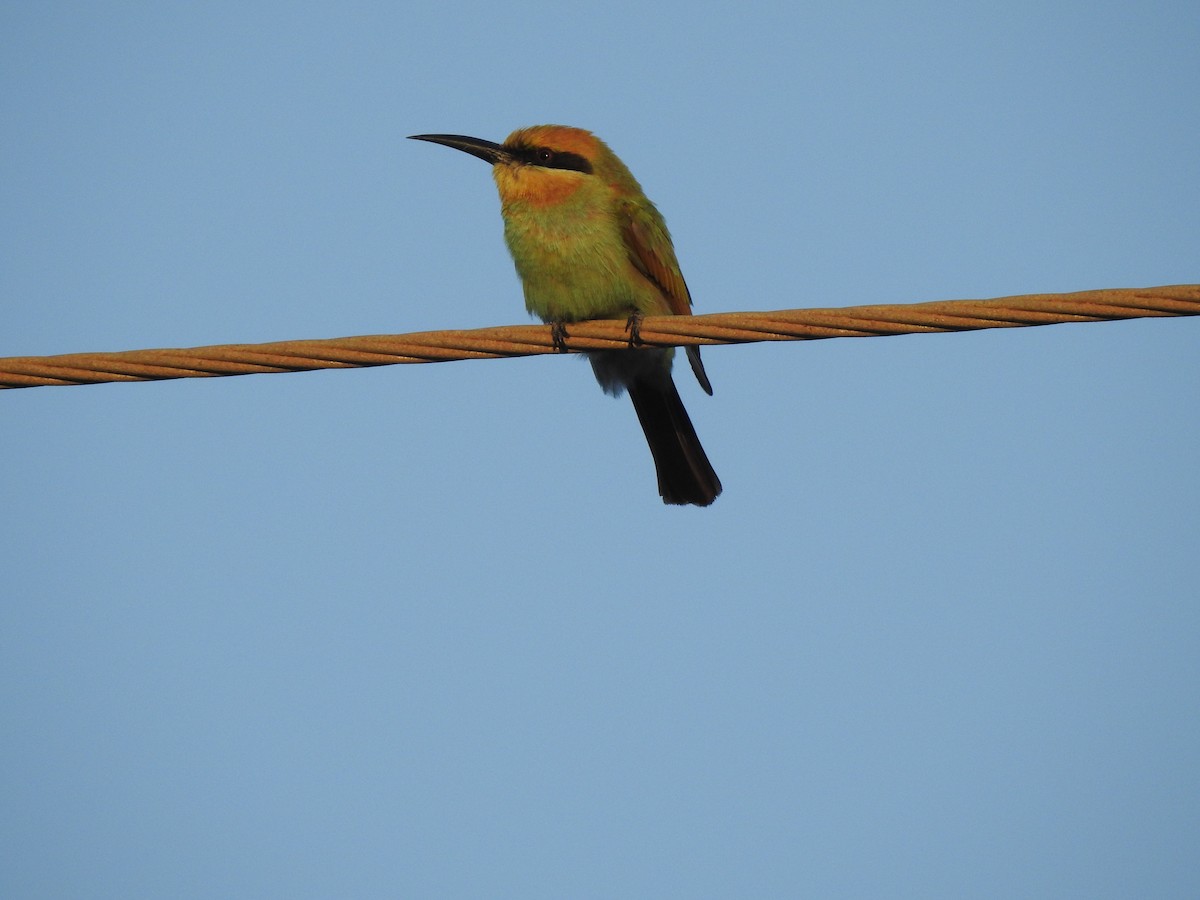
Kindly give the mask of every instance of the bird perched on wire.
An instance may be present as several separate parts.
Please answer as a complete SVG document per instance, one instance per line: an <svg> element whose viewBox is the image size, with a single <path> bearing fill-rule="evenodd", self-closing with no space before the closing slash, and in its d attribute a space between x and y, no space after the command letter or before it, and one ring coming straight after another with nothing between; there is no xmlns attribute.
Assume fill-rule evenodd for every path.
<svg viewBox="0 0 1200 900"><path fill-rule="evenodd" d="M708 506L723 489L701 445L671 376L673 349L637 347L637 323L643 315L691 315L691 300L664 220L624 163L598 138L584 129L544 124L514 131L502 144L462 135L426 134L411 137L458 149L490 163L500 195L506 241L523 286L527 309L553 326L560 339L569 323L588 319L628 317L631 329L631 348L587 352L597 379L605 391L615 396L628 391L655 461L660 495L666 504ZM713 394L696 345L686 350L693 371L704 391Z"/></svg>

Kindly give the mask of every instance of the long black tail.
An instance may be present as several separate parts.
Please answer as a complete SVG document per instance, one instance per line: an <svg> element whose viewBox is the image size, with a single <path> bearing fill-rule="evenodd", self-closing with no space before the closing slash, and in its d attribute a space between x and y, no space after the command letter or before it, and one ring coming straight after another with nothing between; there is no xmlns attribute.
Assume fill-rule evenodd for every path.
<svg viewBox="0 0 1200 900"><path fill-rule="evenodd" d="M635 379L627 387L651 451L657 471L659 491L665 504L709 506L722 491L722 486L703 449L673 381L668 374L667 378Z"/></svg>

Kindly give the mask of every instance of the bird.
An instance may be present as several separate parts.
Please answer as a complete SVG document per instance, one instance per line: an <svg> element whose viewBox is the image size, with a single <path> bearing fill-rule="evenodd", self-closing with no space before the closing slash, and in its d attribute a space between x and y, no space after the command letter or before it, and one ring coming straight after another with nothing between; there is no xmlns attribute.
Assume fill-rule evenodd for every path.
<svg viewBox="0 0 1200 900"><path fill-rule="evenodd" d="M556 342L562 345L569 324L590 319L626 318L630 331L629 348L586 352L602 390L615 397L628 392L653 457L660 496L665 504L710 506L723 488L701 444L671 374L674 349L638 346L638 322L645 315L690 315L692 302L664 219L625 164L604 142L588 130L560 125L539 125L516 129L501 143L457 134L422 134L409 137L461 150L490 164L500 197L505 239L523 288L527 311L553 326ZM704 392L713 394L696 345L685 349L692 370Z"/></svg>

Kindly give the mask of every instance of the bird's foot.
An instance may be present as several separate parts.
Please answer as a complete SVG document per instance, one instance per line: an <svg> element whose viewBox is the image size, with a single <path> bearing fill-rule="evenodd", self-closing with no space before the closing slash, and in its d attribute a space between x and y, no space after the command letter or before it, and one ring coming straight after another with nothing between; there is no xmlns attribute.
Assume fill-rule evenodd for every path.
<svg viewBox="0 0 1200 900"><path fill-rule="evenodd" d="M569 352L566 343L569 336L565 323L561 321L555 321L551 323L551 334L553 345L555 352L562 353Z"/></svg>
<svg viewBox="0 0 1200 900"><path fill-rule="evenodd" d="M642 346L642 341L640 333L640 326L643 315L640 310L635 310L628 318L626 322L626 329L629 333L629 346L633 348Z"/></svg>

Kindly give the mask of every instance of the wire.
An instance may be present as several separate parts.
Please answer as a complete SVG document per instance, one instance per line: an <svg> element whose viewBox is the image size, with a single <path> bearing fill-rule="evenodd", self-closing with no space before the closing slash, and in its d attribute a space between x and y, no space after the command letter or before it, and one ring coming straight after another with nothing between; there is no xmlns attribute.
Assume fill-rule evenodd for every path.
<svg viewBox="0 0 1200 900"><path fill-rule="evenodd" d="M166 349L69 354L56 356L0 358L0 388L10 388L239 375L520 356L629 347L631 334L626 321L604 320L568 324L567 335L559 347L550 326L533 325L251 344L216 345L189 349ZM1133 289L1117 289L972 300L835 308L710 314L698 316L654 316L641 319L638 330L641 343L650 346L701 345L944 332L1151 317L1200 315L1200 284Z"/></svg>

